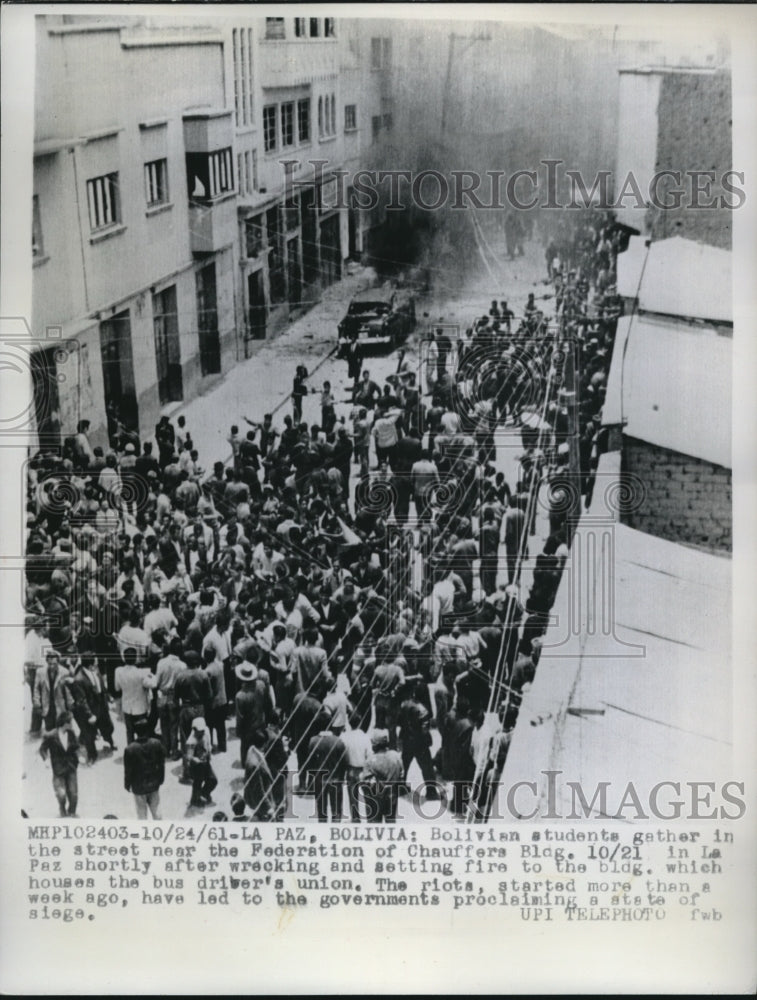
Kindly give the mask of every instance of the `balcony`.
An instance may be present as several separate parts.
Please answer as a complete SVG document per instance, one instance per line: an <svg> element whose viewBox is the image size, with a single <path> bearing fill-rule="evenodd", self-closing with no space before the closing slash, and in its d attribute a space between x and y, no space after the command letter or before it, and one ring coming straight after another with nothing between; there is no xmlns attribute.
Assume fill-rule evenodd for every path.
<svg viewBox="0 0 757 1000"><path fill-rule="evenodd" d="M215 252L229 245L237 238L236 193L230 192L215 199L206 201L190 200L189 209L190 245L192 253L202 254Z"/></svg>
<svg viewBox="0 0 757 1000"><path fill-rule="evenodd" d="M232 146L233 140L232 109L191 109L183 112L183 125L185 150L189 153L205 153Z"/></svg>
<svg viewBox="0 0 757 1000"><path fill-rule="evenodd" d="M340 62L338 40L334 38L296 38L287 40L273 39L262 39L259 46L260 78L262 88L276 88L305 86L334 77L338 74Z"/></svg>

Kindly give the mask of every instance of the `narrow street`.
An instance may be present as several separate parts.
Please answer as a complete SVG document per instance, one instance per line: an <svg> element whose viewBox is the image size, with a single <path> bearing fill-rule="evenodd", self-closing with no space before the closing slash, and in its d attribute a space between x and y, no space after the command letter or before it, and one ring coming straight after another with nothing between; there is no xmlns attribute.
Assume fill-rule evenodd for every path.
<svg viewBox="0 0 757 1000"><path fill-rule="evenodd" d="M291 324L274 340L261 345L253 357L241 362L208 393L173 411L172 420L183 414L204 468L209 471L216 460L228 461L231 452L226 437L235 422L243 435L247 429L243 417L259 421L265 412L274 412L274 424L280 427L285 414L292 412L289 397L295 366L303 362L308 369L310 389L320 391L325 378L331 381L337 400L337 417L348 418L351 408L346 363L331 356L336 344L337 326L354 294L376 280L372 271L356 267L356 271L325 291L321 302ZM420 366L422 333L437 322L468 328L476 317L486 314L493 298L506 299L517 316L521 313L529 292L544 294L542 248L536 240L525 245L525 256L507 262L501 249L502 284L493 289L491 276L485 273L454 297L438 291L416 302L418 324L401 349L369 356L364 364L379 383L397 369L399 350ZM122 777L125 734L123 723L114 710L116 754L102 754L95 765L79 769L79 815L132 817L133 797L124 789ZM36 752L40 742L27 738L24 747L25 808L30 816L54 815L55 800L50 787L50 773ZM181 763L169 765L161 794L163 818L208 818L213 809L188 808L190 788L179 783ZM242 767L238 759L239 743L230 724L229 751L212 759L219 783L215 796L217 807L228 811L228 798L243 786ZM519 432L512 425L498 430L496 464L512 487L516 483L518 457L523 450ZM439 820L435 803L428 803L426 815L420 814L409 796L400 799L398 818ZM291 798L292 814L298 819L316 819L313 798ZM314 391L303 403L303 420L316 423L320 413L319 395ZM544 511L537 510L536 536L543 541L548 533ZM412 788L420 783L422 774L414 761L407 777ZM521 583L522 593L528 593L531 572L525 563ZM28 731L29 697L25 687L25 727ZM439 734L434 729L432 753L439 747ZM48 803L41 810L36 803Z"/></svg>

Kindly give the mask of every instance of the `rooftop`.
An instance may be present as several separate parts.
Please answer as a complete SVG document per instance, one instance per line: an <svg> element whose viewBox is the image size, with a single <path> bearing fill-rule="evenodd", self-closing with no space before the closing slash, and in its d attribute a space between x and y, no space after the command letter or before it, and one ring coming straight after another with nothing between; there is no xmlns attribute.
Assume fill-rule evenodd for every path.
<svg viewBox="0 0 757 1000"><path fill-rule="evenodd" d="M627 782L633 781L644 803L644 793L660 781L709 781L728 776L731 760L732 696L730 650L731 560L673 543L616 523L612 528L612 547L588 543L597 531L585 519L574 541L570 559L582 562L580 580L598 580L610 573L610 628L598 627L596 600L577 601L570 561L567 565L553 611L559 627L547 633L545 644L533 685L525 695L503 777L505 788L521 780L537 782L542 803L546 801L546 779L540 772L552 769L563 772L557 787L558 812L568 815L571 795L564 783L579 780L589 801L598 782L611 781L608 803L617 803ZM603 456L599 474L612 475L619 463L618 452ZM576 612L580 620L569 630Z"/></svg>
<svg viewBox="0 0 757 1000"><path fill-rule="evenodd" d="M603 425L622 425L626 435L672 451L731 468L731 387L732 341L709 328L692 326L675 319L646 315L622 316L618 324L602 417Z"/></svg>
<svg viewBox="0 0 757 1000"><path fill-rule="evenodd" d="M619 294L624 297L638 299L640 308L646 311L727 323L733 323L732 281L732 255L730 251L678 237L648 243L645 237L631 236L627 250L617 257L617 284Z"/></svg>

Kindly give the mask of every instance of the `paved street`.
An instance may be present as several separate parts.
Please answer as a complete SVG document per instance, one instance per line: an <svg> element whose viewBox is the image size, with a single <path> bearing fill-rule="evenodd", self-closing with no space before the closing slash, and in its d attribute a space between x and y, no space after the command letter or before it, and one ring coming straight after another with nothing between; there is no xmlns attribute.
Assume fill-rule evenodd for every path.
<svg viewBox="0 0 757 1000"><path fill-rule="evenodd" d="M310 387L320 390L324 379L330 379L338 401L337 416L348 416L350 409L346 363L329 356L336 344L337 325L354 293L372 282L374 273L357 267L356 272L328 289L319 304L290 325L279 337L260 346L253 357L240 363L215 388L172 413L172 419L183 413L205 468L210 469L214 460L227 459L231 450L225 439L233 422L245 432L244 416L259 420L265 412L278 410L274 422L280 426L283 415L292 411L288 397L296 364L303 362L311 374ZM441 322L468 327L474 318L487 312L492 298L506 298L518 316L530 291L543 295L543 254L539 242L527 244L525 256L511 262L502 259L503 282L493 289L491 276L486 273L453 298L439 291L417 302L418 327L404 345L406 356L419 363L421 335L426 325ZM132 818L135 814L132 796L123 788L123 750L125 739L123 724L114 707L116 754L102 755L94 766L79 768L79 812L80 816ZM200 809L189 808L190 787L180 784L181 763L169 764L161 795L163 818L209 818L217 807L228 812L230 795L244 784L238 757L239 743L230 724L229 752L213 757L219 784L214 797L217 806ZM25 809L31 817L54 816L56 812L50 773L37 754L38 741L27 740L24 749L25 785ZM499 431L496 466L504 472L509 485L515 485L517 458L522 450L520 435L510 426ZM397 351L371 356L365 363L379 384L397 368ZM399 818L438 819L432 802L420 816L409 796L400 800ZM313 798L292 798L292 813L299 819L315 818ZM303 419L309 423L319 420L319 396L313 393L304 402ZM537 518L536 535L543 539L548 534L542 511ZM408 775L411 786L421 782L419 766L414 762ZM525 567L521 585L524 593L528 592L530 573ZM434 732L433 754L439 746L438 733ZM27 695L25 727L28 731L29 704Z"/></svg>

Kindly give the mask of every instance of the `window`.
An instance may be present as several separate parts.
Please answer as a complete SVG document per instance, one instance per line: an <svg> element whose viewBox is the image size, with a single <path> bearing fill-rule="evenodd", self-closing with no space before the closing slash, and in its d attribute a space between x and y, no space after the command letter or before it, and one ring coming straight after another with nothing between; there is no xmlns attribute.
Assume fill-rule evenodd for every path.
<svg viewBox="0 0 757 1000"><path fill-rule="evenodd" d="M232 153L231 147L212 153L199 153L187 154L186 158L189 195L191 200L211 199L234 190L234 179Z"/></svg>
<svg viewBox="0 0 757 1000"><path fill-rule="evenodd" d="M335 21L334 17L324 18L324 33L325 37L335 37Z"/></svg>
<svg viewBox="0 0 757 1000"><path fill-rule="evenodd" d="M87 181L87 192L91 230L95 231L120 223L119 185L117 171Z"/></svg>
<svg viewBox="0 0 757 1000"><path fill-rule="evenodd" d="M371 68L374 70L388 69L391 62L391 38L385 37L383 38L371 38Z"/></svg>
<svg viewBox="0 0 757 1000"><path fill-rule="evenodd" d="M310 141L310 98L298 100L298 141L302 144Z"/></svg>
<svg viewBox="0 0 757 1000"><path fill-rule="evenodd" d="M262 217L259 215L246 220L245 228L246 257L251 258L256 257L263 248L263 234Z"/></svg>
<svg viewBox="0 0 757 1000"><path fill-rule="evenodd" d="M277 142L276 125L276 105L268 105L263 108L263 120L264 148L266 152L270 152L276 149Z"/></svg>
<svg viewBox="0 0 757 1000"><path fill-rule="evenodd" d="M248 106L247 83L246 76L244 69L246 61L245 42L245 30L239 32L240 38L241 94L241 123L245 126L248 122Z"/></svg>
<svg viewBox="0 0 757 1000"><path fill-rule="evenodd" d="M149 162L144 164L146 200L148 208L168 203L168 192L167 161L165 158Z"/></svg>
<svg viewBox="0 0 757 1000"><path fill-rule="evenodd" d="M285 102L280 105L281 119L281 143L283 147L294 146L294 116L295 106L294 102Z"/></svg>
<svg viewBox="0 0 757 1000"><path fill-rule="evenodd" d="M285 23L283 17L266 17L266 39L285 39Z"/></svg>
<svg viewBox="0 0 757 1000"><path fill-rule="evenodd" d="M391 113L387 113L382 116L382 126L384 130L390 131L393 126L393 118Z"/></svg>
<svg viewBox="0 0 757 1000"><path fill-rule="evenodd" d="M287 231L292 231L297 229L300 224L300 205L298 196L295 196L286 202L284 209L284 217Z"/></svg>
<svg viewBox="0 0 757 1000"><path fill-rule="evenodd" d="M345 106L345 120L344 125L345 131L353 131L357 129L356 116L356 105L353 104Z"/></svg>
<svg viewBox="0 0 757 1000"><path fill-rule="evenodd" d="M322 138L330 137L336 134L336 106L335 95L332 94L325 97L319 97L318 110L319 136Z"/></svg>
<svg viewBox="0 0 757 1000"><path fill-rule="evenodd" d="M319 37L320 31L320 19L311 17L309 20L309 32L311 38L315 38Z"/></svg>
<svg viewBox="0 0 757 1000"><path fill-rule="evenodd" d="M34 194L33 199L32 237L32 254L33 258L40 258L44 256L44 249L40 217L39 200L38 196Z"/></svg>
<svg viewBox="0 0 757 1000"><path fill-rule="evenodd" d="M294 22L295 36L299 38L307 36L307 19L303 17L297 17Z"/></svg>
<svg viewBox="0 0 757 1000"><path fill-rule="evenodd" d="M253 99L252 70L253 48L252 29L233 29L232 34L233 67L234 81L235 117L236 127L242 127L252 124L253 114Z"/></svg>
<svg viewBox="0 0 757 1000"><path fill-rule="evenodd" d="M209 154L210 180L210 196L214 197L235 190L231 148Z"/></svg>
<svg viewBox="0 0 757 1000"><path fill-rule="evenodd" d="M381 125L382 121L381 116L373 116L371 120L372 130L372 143L375 144L378 142L381 130Z"/></svg>

